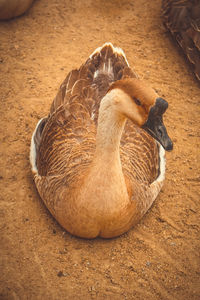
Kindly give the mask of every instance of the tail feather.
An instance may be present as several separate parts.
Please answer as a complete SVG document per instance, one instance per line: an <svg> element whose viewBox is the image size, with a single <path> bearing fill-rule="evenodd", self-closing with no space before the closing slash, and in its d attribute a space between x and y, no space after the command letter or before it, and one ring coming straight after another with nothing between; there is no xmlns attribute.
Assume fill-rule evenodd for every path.
<svg viewBox="0 0 200 300"><path fill-rule="evenodd" d="M95 87L97 93L96 100L97 105L95 105L97 111L98 109L101 98L105 95L109 88L110 84L115 81L125 78L130 77L137 77L137 76L130 67L126 57L122 49L114 46L110 43L106 43L101 47L97 48L89 57L87 60L79 69L73 70L70 72L62 84L52 104L50 111L50 115L61 105L70 101L69 99L75 95L79 94L81 97L81 93L85 91L81 87L84 80L84 86L90 86L92 90ZM76 85L76 89L72 88ZM80 85L80 79L82 83Z"/></svg>
<svg viewBox="0 0 200 300"><path fill-rule="evenodd" d="M125 68L129 68L129 64L124 52L121 48L115 47L110 43L106 43L101 47L97 48L90 56L88 61L86 62L93 62L94 65L96 69L94 73L94 79L103 74L106 75L113 81L121 79L123 72L122 72Z"/></svg>
<svg viewBox="0 0 200 300"><path fill-rule="evenodd" d="M124 52L121 48L112 46L114 45L111 44L113 43L107 42L102 47L98 47L90 56L89 58L92 59L97 55L101 54L100 55L105 58L105 60L109 58L114 54L123 57L128 67L129 65L129 64L126 57Z"/></svg>

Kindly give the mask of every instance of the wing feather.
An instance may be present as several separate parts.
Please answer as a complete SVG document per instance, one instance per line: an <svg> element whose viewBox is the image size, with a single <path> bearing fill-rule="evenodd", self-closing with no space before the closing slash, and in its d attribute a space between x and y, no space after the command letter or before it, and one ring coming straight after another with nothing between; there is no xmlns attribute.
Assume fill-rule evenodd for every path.
<svg viewBox="0 0 200 300"><path fill-rule="evenodd" d="M189 61L198 80L200 80L200 0L162 0L162 11L164 22L166 26L170 31L173 36L183 50Z"/></svg>
<svg viewBox="0 0 200 300"><path fill-rule="evenodd" d="M51 107L49 116L44 121L39 129L39 134L37 140L37 154L36 162L39 176L64 176L62 182L68 184L76 178L73 174L81 173L92 161L95 149L95 141L99 107L102 98L104 97L112 82L124 78L137 76L129 66L126 58L122 50L114 47L109 43L101 48L97 49L79 69L71 71L61 85ZM129 177L149 184L155 180L159 172L158 151L156 142L147 134L128 120L121 141L121 158L125 174ZM73 168L73 172L69 171Z"/></svg>

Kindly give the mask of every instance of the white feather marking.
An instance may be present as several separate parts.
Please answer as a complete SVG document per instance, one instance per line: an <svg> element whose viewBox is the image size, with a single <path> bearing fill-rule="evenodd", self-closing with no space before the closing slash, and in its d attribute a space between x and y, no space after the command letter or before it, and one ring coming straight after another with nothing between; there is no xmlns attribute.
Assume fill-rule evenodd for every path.
<svg viewBox="0 0 200 300"><path fill-rule="evenodd" d="M113 43L108 42L106 43L101 47L99 47L89 56L90 60L96 53L100 53L101 49L106 46L111 46L111 47L113 50L113 52L118 54L119 55L123 56L128 66L129 66L129 64L127 60L126 56L124 52L121 48L117 47L115 47L111 44Z"/></svg>
<svg viewBox="0 0 200 300"><path fill-rule="evenodd" d="M38 170L36 164L36 156L37 158L36 148L34 140L35 135L38 127L43 119L40 119L36 126L35 130L34 131L31 139L30 154L30 161L32 168L32 172L37 174L38 172Z"/></svg>
<svg viewBox="0 0 200 300"><path fill-rule="evenodd" d="M123 56L129 68L129 64L128 61L124 52L121 48L117 47L113 47L115 51L113 52L115 52L119 55Z"/></svg>
<svg viewBox="0 0 200 300"><path fill-rule="evenodd" d="M90 59L97 53L99 53L102 48L103 47L98 47L98 49L97 47L89 57Z"/></svg>
<svg viewBox="0 0 200 300"><path fill-rule="evenodd" d="M102 72L103 70L103 72L113 76L114 75L113 73L113 69L110 58L108 61L108 62L103 64Z"/></svg>
<svg viewBox="0 0 200 300"><path fill-rule="evenodd" d="M95 114L96 113L92 112L91 117L92 120L94 120L95 116Z"/></svg>
<svg viewBox="0 0 200 300"><path fill-rule="evenodd" d="M111 63L111 59L108 60L107 70L106 70L109 74L113 74L113 67Z"/></svg>
<svg viewBox="0 0 200 300"><path fill-rule="evenodd" d="M98 76L99 72L99 70L96 70L94 74L94 79Z"/></svg>
<svg viewBox="0 0 200 300"><path fill-rule="evenodd" d="M71 78L72 72L70 72L70 73L67 84L66 89L66 94L68 90L68 86Z"/></svg>
<svg viewBox="0 0 200 300"><path fill-rule="evenodd" d="M165 177L165 151L163 147L161 147L163 146L159 144L159 150L160 166L160 173L156 180L157 182L161 182L164 181Z"/></svg>

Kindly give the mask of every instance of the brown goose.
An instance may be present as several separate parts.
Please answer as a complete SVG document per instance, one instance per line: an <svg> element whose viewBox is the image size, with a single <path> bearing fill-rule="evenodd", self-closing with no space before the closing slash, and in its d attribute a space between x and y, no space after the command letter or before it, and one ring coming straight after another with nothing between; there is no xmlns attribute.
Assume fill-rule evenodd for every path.
<svg viewBox="0 0 200 300"><path fill-rule="evenodd" d="M165 24L183 50L192 65L193 70L198 80L200 80L200 0L162 0L162 12Z"/></svg>
<svg viewBox="0 0 200 300"><path fill-rule="evenodd" d="M75 235L86 238L94 238L98 236L109 238L117 236L127 231L141 219L156 198L163 184L165 173L165 166L164 149L171 150L172 144L162 120L162 116L168 105L166 101L158 96L156 92L144 82L137 78L129 66L124 53L120 48L116 48L109 42L94 51L80 69L71 71L62 84L52 104L49 116L39 121L32 137L30 157L35 183L41 197L49 210L55 218L66 230Z"/></svg>

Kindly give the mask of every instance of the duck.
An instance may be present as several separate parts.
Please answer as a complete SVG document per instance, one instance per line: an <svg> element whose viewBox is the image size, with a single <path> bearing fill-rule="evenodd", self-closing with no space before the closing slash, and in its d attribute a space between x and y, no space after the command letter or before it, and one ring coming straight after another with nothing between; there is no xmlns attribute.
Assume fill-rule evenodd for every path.
<svg viewBox="0 0 200 300"><path fill-rule="evenodd" d="M164 23L167 28L171 33L175 40L182 49L187 58L191 65L196 78L200 81L200 0L162 0L162 14Z"/></svg>
<svg viewBox="0 0 200 300"><path fill-rule="evenodd" d="M172 151L173 145L163 122L163 115L168 107L168 102L159 96L156 91L136 75L130 67L123 50L108 42L95 50L81 67L71 71L61 85L56 96L52 102L48 116L41 119L38 123L32 135L30 151L30 161L35 184L41 198L52 215L65 230L75 236L90 239L98 237L109 238L120 236L138 223L151 206L162 188L165 176L165 151Z"/></svg>

